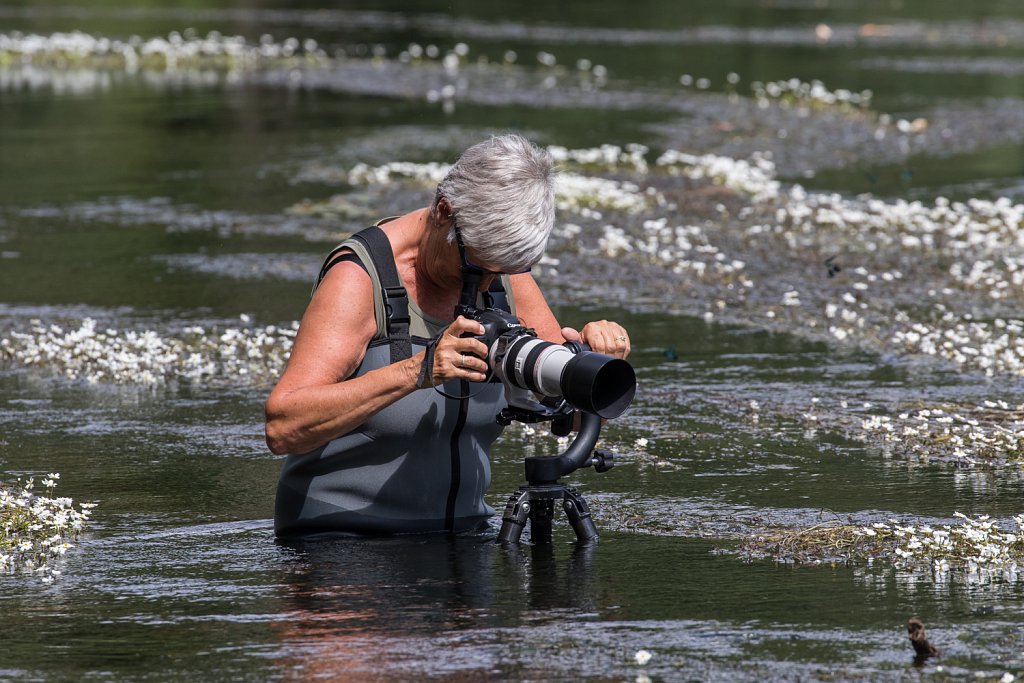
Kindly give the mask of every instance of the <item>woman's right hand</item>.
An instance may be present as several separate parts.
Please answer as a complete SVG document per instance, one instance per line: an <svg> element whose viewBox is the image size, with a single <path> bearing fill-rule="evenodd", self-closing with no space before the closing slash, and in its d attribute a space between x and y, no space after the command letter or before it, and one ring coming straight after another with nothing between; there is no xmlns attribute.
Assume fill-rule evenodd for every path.
<svg viewBox="0 0 1024 683"><path fill-rule="evenodd" d="M488 350L485 344L471 335L482 335L485 331L482 325L476 321L460 316L441 334L434 351L432 372L423 379L420 388L440 385L455 378L476 382L487 380L488 365L485 359Z"/></svg>

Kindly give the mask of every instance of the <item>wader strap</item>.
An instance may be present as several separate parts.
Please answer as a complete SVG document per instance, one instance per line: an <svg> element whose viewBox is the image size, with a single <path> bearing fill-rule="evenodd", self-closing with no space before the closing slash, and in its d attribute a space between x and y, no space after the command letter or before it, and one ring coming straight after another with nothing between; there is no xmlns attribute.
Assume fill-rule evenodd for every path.
<svg viewBox="0 0 1024 683"><path fill-rule="evenodd" d="M331 253L322 268L316 282L316 286L318 286L329 270L339 263L348 262L354 263L368 273L366 265L353 253L346 253L333 259L334 254L341 249Z"/></svg>
<svg viewBox="0 0 1024 683"><path fill-rule="evenodd" d="M391 363L411 358L412 353L411 339L409 332L410 320L408 295L399 278L390 242L382 230L376 226L372 226L353 235L352 239L358 240L367 248L380 280L387 322L387 333L390 341Z"/></svg>

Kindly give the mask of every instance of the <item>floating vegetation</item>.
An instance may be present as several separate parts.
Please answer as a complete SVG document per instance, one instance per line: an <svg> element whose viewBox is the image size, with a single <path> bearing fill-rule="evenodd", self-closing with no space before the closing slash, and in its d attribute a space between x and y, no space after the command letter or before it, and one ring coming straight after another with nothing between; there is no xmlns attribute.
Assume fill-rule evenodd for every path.
<svg viewBox="0 0 1024 683"><path fill-rule="evenodd" d="M860 66L871 69L917 73L995 74L1009 76L1024 74L1024 60L1017 58L958 56L956 57L922 57L904 58L882 57L861 60Z"/></svg>
<svg viewBox="0 0 1024 683"><path fill-rule="evenodd" d="M322 260L318 254L288 253L267 254L263 253L235 253L221 256L213 256L197 254L160 255L152 257L154 261L165 264L173 270L180 269L210 274L242 280L249 279L276 279L288 281L312 282Z"/></svg>
<svg viewBox="0 0 1024 683"><path fill-rule="evenodd" d="M821 81L802 82L797 78L766 83L756 82L751 84L753 95L760 108L765 108L774 100L786 106L800 106L813 108L834 107L844 110L866 109L870 107L873 92L869 90L854 92L846 89L828 90Z"/></svg>
<svg viewBox="0 0 1024 683"><path fill-rule="evenodd" d="M448 49L415 43L393 56L384 45L359 44L325 50L315 40L290 37L280 42L265 34L255 43L213 32L202 38L188 30L165 37L116 39L77 33L48 35L0 34L0 90L50 88L62 94L108 89L132 79L153 87L230 87L250 85L273 88L322 90L427 102L451 113L457 104L677 112L686 116L678 121L646 126L664 136L664 147L745 159L757 152L771 152L782 174L794 177L812 176L821 170L867 164L878 165L899 163L916 154L954 154L1023 139L1024 111L1019 99L1007 98L939 106L904 120L871 111L872 92L828 88L822 82L794 79L751 83L748 97L737 92L742 76L730 72L724 84L685 74L679 82L694 85L702 92L652 86L642 88L609 78L608 69L588 58L578 58L574 67L561 64L555 55L541 50L532 61L509 51L499 59L475 53L464 41ZM793 30L815 41L820 26ZM857 40L877 39L882 33L858 36L861 27L848 27ZM841 42L842 28L829 29L829 43ZM573 31L574 42L584 35ZM382 21L377 12L371 21Z"/></svg>
<svg viewBox="0 0 1024 683"><path fill-rule="evenodd" d="M662 153L647 173L636 173L630 183L616 186L648 201L605 206L604 210L625 207L644 218L638 221L628 215L600 216L602 223L578 228L597 237L597 252L616 259L626 255L679 275L694 275L707 284L719 282L718 296L725 305L825 333L834 341L856 344L891 353L929 355L952 363L961 369L989 374L1024 374L1024 321L996 316L986 321L975 320L974 309L998 303L1011 310L1024 303L1024 206L1006 199L955 201L940 197L929 203L807 191L797 184L784 189L777 180L771 158L760 155L746 161L711 155L690 155L671 150ZM711 183L728 190L707 220L686 225L670 218L681 210L692 215L700 190L675 191L658 177L663 173ZM820 279L788 273L794 261L808 263L808 272L834 282L822 288ZM600 157L616 163L615 149L605 149ZM774 267L786 268L786 276L772 272ZM907 284L907 273L914 273L915 285ZM857 265L844 271L840 260ZM775 304L765 302L770 290Z"/></svg>
<svg viewBox="0 0 1024 683"><path fill-rule="evenodd" d="M703 307L693 312L706 318L765 324L879 352L938 359L961 370L996 375L1024 375L1024 321L1004 314L1024 305L1024 206L1005 199L954 201L942 197L927 202L844 196L780 184L770 155L739 159L666 150L649 162L649 150L641 145L607 146L585 149L552 148L565 167L557 183L558 226L552 235L547 285L558 287L554 267L585 259L589 267L574 275L574 285L591 297L618 277L608 269L648 266L663 280L659 285L691 292L676 303ZM378 204L392 205L402 198L425 201L449 167L439 163L393 162L381 165L355 164L336 173L355 190L322 202L292 206L283 220L311 239L316 215L371 213ZM80 206L71 212L86 218L143 223L168 223L168 230L213 230L241 233L288 230L269 221L216 212L192 215L160 199L144 202L119 199ZM94 357L85 364L96 372L56 359L69 352L37 353L24 337L18 341L27 364L57 364L71 376L103 381L163 382L170 376L233 372L230 362L207 348L196 352L200 371L180 359L181 350L156 344L140 357L175 357L166 367L139 360L118 380L119 366L103 370ZM243 255L231 269L213 258L178 256L167 259L170 265L222 273L234 277L269 276L301 279L299 261L274 263ZM46 207L18 210L21 216L43 218L68 210ZM316 234L321 240L337 236L337 230ZM14 336L3 353L14 358ZM989 319L976 320L975 310L987 310ZM189 350L196 340L178 340Z"/></svg>
<svg viewBox="0 0 1024 683"><path fill-rule="evenodd" d="M547 150L557 162L565 166L579 167L588 171L610 171L625 170L643 173L648 170L647 154L649 150L646 146L634 143L623 146L605 144L595 148L577 149L569 149L561 146L553 145L548 146Z"/></svg>
<svg viewBox="0 0 1024 683"><path fill-rule="evenodd" d="M1024 405L1012 407L1004 402L987 401L972 411L956 411L934 406L900 414L894 418L882 415L871 416L863 421L861 426L865 436L872 439L880 439L886 447L902 454L924 458L947 458L965 465L979 465L1024 461Z"/></svg>
<svg viewBox="0 0 1024 683"><path fill-rule="evenodd" d="M892 340L903 351L934 356L953 362L961 369L980 371L989 376L997 374L1024 375L1024 321L1012 319L1008 320L997 318L991 322L961 321L953 314L946 313L943 317L944 326L931 326L914 322L909 330L896 332Z"/></svg>
<svg viewBox="0 0 1024 683"><path fill-rule="evenodd" d="M60 473L50 473L39 482L45 491L42 495L36 493L36 482L32 477L14 487L0 484L0 572L15 573L30 573L36 575L45 583L50 583L61 574L58 563L86 527L95 504L81 502L76 509L71 498L54 496L54 490L60 477Z"/></svg>
<svg viewBox="0 0 1024 683"><path fill-rule="evenodd" d="M670 226L666 219L644 221L645 235L643 239L632 240L627 238L624 231L608 224L604 227L603 234L598 240L598 246L603 253L613 258L623 253L636 251L638 255L642 255L645 262L665 268L676 274L691 273L699 278L731 279L742 271L746 265L743 261L729 258L711 243L704 229L700 226ZM749 287L754 284L747 278L737 278L742 287Z"/></svg>
<svg viewBox="0 0 1024 683"><path fill-rule="evenodd" d="M663 29L568 25L549 22L535 23L505 19L494 21L430 12L419 13L330 8L294 9L163 7L89 7L89 16L140 20L156 18L186 23L255 23L267 25L301 26L359 33L372 32L417 33L492 41L531 42L548 44L641 45L764 45L776 48L784 46L886 48L897 46L974 48L979 47L1006 47L1024 44L1024 22L1008 17L1000 17L998 25L972 20L939 21L897 20L886 23L810 23L781 26L764 26L715 24ZM4 8L3 16L41 18L64 17L79 18L82 11L79 7L33 6L29 8ZM437 46L421 46L424 53Z"/></svg>
<svg viewBox="0 0 1024 683"><path fill-rule="evenodd" d="M649 164L647 147L606 145L589 149L554 148L553 152L569 169L561 173L556 188L559 219L550 244L549 278L559 263L582 257L593 269L598 255L617 267L641 264L676 279L664 285L689 289L704 318L759 322L881 352L935 358L963 370L995 375L1024 375L1024 320L997 314L996 305L1009 312L1024 303L1024 206L1005 199L954 201L940 197L929 203L809 191L798 185L782 186L768 154L745 159L664 151ZM314 215L371 213L378 203L411 193L424 200L449 167L439 163L393 162L381 165L358 164L336 171L346 184L367 194L347 192L324 202L295 205L288 210L298 229L311 239ZM135 223L167 222L169 230L285 231L283 227L228 213L202 212L190 218L165 200L142 202L118 199L75 208L75 216ZM302 279L300 260L270 263L257 255L243 256L229 269L213 258L180 256L164 257L170 264L238 277L267 276ZM100 381L165 381L158 362L139 376L146 363L138 360L123 379L111 379L93 360L83 376L69 363L60 371ZM218 357L211 366L222 370L195 370L179 359L170 363L172 376L232 371L230 363ZM49 355L18 348L33 363L54 363L67 349ZM22 216L44 218L67 210L50 207L19 210ZM177 357L183 350L163 348L163 339L142 356ZM598 268L592 286L615 281ZM978 321L973 312L983 307L992 317ZM315 235L322 240L337 237L337 230ZM582 292L588 274L576 274ZM209 348L196 352L204 359L215 352ZM188 349L196 340L178 340ZM12 357L13 336L5 353Z"/></svg>
<svg viewBox="0 0 1024 683"><path fill-rule="evenodd" d="M781 529L757 534L743 545L743 552L753 557L770 557L787 562L816 563L832 561L872 561L877 558L891 559L896 567L929 570L940 575L953 571L963 572L975 580L990 580L999 576L1015 581L1021 576L1017 564L1024 560L1024 515L1013 517L1013 530L1004 530L986 515L973 518L957 512L958 524L937 526L906 524L894 519L887 523L877 522L867 526L838 522L821 524L805 529Z"/></svg>
<svg viewBox="0 0 1024 683"><path fill-rule="evenodd" d="M211 210L188 204L177 204L167 197L152 197L145 199L121 196L114 196L59 206L48 204L15 210L15 214L20 219L64 219L72 221L91 222L101 221L124 226L138 226L161 225L170 233L211 232L225 238L238 235L283 237L292 236L313 242L329 242L336 243L348 235L332 221L324 220L298 210L284 212L288 215L256 215L224 210Z"/></svg>
<svg viewBox="0 0 1024 683"><path fill-rule="evenodd" d="M686 154L675 150L666 150L655 162L657 169L665 171L672 175L681 175L694 179L707 179L718 185L749 195L753 201L762 201L777 198L780 192L780 183L776 180L775 166L768 155L755 154L748 160L739 160L711 154L701 155Z"/></svg>
<svg viewBox="0 0 1024 683"><path fill-rule="evenodd" d="M232 383L257 383L274 381L282 372L293 344L298 326L297 321L289 327L276 326L215 328L208 330L199 326L185 326L177 337L161 335L151 329L140 332L130 330L98 329L94 320L86 318L77 329L65 331L63 327L33 319L31 332L12 332L0 341L0 357L24 365L50 369L72 380L83 380L89 383L135 384L146 386L160 385L173 381L220 381ZM250 323L249 317L242 315L242 323Z"/></svg>
<svg viewBox="0 0 1024 683"><path fill-rule="evenodd" d="M349 185L385 184L397 179L405 179L414 180L429 186L441 183L451 166L435 162L423 163L401 162L392 162L378 166L372 166L365 164L357 164L347 172L347 181Z"/></svg>
<svg viewBox="0 0 1024 683"><path fill-rule="evenodd" d="M165 38L160 37L145 39L136 36L123 40L94 36L78 31L46 35L24 34L18 32L0 33L0 66L15 64L58 67L63 69L81 66L119 68L132 72L141 69L169 69L208 68L241 69L273 66L323 63L329 58L315 40L290 38L278 43L265 34L257 45L249 44L242 36L224 36L214 30L204 37L197 36L194 31L172 32Z"/></svg>
<svg viewBox="0 0 1024 683"><path fill-rule="evenodd" d="M634 183L569 172L564 172L557 175L555 187L556 203L559 210L585 214L597 210L615 210L631 212L640 212L649 206L653 193L645 193ZM422 186L431 188L442 181L451 165L435 163L392 162L378 166L357 163L346 175L347 183L354 186L392 183L397 180L411 181ZM608 146L609 150L619 150L622 148ZM575 158L584 157L582 150Z"/></svg>

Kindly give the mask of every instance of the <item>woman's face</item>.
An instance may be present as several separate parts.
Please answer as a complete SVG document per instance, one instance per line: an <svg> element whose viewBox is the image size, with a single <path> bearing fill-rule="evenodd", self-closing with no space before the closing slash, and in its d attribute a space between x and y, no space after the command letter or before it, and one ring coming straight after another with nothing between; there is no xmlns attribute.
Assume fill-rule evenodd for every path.
<svg viewBox="0 0 1024 683"><path fill-rule="evenodd" d="M442 197L439 201L432 216L432 235L437 243L436 258L430 259L428 263L436 280L447 283L449 281L461 288L463 268L481 273L480 289L485 292L495 278L502 274L498 267L479 258L473 248L464 244L451 205L447 199ZM448 236L453 229L457 238L453 242L448 242Z"/></svg>

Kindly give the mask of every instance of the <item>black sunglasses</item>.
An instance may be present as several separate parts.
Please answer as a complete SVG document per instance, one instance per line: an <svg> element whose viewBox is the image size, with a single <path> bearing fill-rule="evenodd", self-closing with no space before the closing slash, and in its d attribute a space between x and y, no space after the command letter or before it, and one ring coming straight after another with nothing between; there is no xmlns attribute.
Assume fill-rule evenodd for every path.
<svg viewBox="0 0 1024 683"><path fill-rule="evenodd" d="M452 226L459 251L463 268L483 276L492 275L496 276L521 274L531 272L532 268L528 267L514 272L489 270L471 262L468 257L464 243L453 212L451 219L452 221Z"/></svg>

